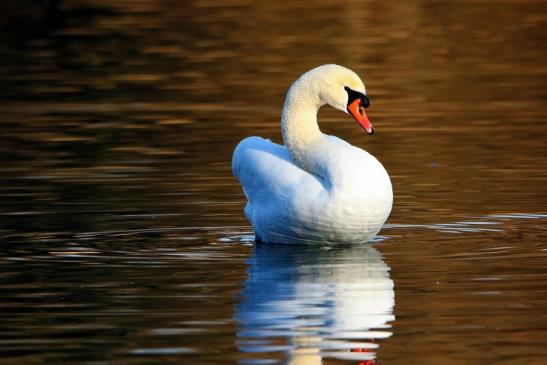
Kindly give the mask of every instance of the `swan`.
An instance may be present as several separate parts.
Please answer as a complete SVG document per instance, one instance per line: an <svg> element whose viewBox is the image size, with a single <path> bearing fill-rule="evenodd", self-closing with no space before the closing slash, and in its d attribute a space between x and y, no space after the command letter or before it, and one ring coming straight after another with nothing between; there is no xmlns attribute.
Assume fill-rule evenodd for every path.
<svg viewBox="0 0 547 365"><path fill-rule="evenodd" d="M369 134L374 134L374 129L364 110L370 103L364 84L355 72L341 65L329 64L317 67L301 75L288 90L281 116L281 128L284 145L280 145L263 138L254 136L243 139L236 147L232 159L233 174L241 184L248 201L244 209L245 215L252 225L257 242L292 244L320 243L325 244L352 244L366 242L377 234L391 212L393 197L390 178L382 164L371 154L336 137L321 133L317 121L317 113L320 107L326 104L351 115Z"/></svg>

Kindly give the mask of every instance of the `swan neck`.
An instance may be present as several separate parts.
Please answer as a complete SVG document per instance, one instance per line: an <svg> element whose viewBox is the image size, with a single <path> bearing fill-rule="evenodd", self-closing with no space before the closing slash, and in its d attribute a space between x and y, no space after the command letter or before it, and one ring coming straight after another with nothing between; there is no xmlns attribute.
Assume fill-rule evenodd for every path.
<svg viewBox="0 0 547 365"><path fill-rule="evenodd" d="M312 87L302 80L298 80L290 88L286 98L282 113L282 133L284 143L290 152L295 162L298 166L311 173L315 173L316 168L313 150L314 142L318 141L323 135L320 130L317 121L317 114L319 109L323 104L319 97L319 93Z"/></svg>

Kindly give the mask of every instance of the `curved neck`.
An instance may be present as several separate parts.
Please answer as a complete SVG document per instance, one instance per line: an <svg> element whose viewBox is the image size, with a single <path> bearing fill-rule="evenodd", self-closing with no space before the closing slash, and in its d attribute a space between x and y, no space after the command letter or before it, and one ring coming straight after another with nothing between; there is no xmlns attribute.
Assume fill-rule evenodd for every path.
<svg viewBox="0 0 547 365"><path fill-rule="evenodd" d="M313 174L317 174L317 160L314 158L313 149L314 142L320 140L323 135L321 132L317 123L317 113L320 107L324 104L320 99L319 94L311 84L305 80L300 79L292 85L287 94L281 117L281 123L283 140L286 146L289 150L296 164L303 169Z"/></svg>

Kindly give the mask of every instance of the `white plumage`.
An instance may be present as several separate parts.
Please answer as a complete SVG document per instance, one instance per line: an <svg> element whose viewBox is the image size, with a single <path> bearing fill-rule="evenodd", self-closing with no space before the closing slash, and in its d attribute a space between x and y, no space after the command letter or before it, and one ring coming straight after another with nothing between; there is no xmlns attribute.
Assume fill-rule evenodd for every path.
<svg viewBox="0 0 547 365"><path fill-rule="evenodd" d="M234 153L232 163L233 173L241 183L248 201L244 212L253 226L257 239L266 242L291 244L314 243L364 243L378 232L390 213L392 205L392 190L389 176L380 162L367 152L338 138L321 133L317 124L317 111L323 104L328 104L346 113L350 112L369 133L373 131L364 111L350 108L353 97L368 100L363 82L353 71L338 65L324 65L311 70L300 77L289 89L282 113L282 129L285 146L279 145L259 137L248 137L239 143Z"/></svg>

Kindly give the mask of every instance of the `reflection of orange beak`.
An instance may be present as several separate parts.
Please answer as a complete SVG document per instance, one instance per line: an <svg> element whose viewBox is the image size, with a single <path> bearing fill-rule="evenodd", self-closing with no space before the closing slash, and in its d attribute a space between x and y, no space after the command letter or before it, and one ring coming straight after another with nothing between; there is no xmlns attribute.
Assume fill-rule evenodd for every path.
<svg viewBox="0 0 547 365"><path fill-rule="evenodd" d="M354 118L368 133L372 135L374 133L374 129L365 112L364 108L361 104L361 99L356 99L348 106L348 110Z"/></svg>

